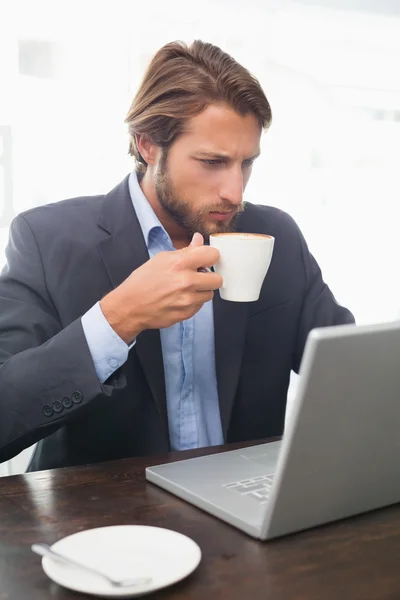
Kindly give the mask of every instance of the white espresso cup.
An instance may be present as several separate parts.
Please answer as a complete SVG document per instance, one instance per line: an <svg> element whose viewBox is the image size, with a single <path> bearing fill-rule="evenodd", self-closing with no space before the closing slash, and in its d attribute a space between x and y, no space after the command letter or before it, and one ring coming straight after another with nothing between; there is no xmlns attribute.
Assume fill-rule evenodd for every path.
<svg viewBox="0 0 400 600"><path fill-rule="evenodd" d="M217 248L220 254L220 258L214 267L215 272L221 275L224 284L220 290L221 299L237 302L248 302L258 300L263 282L267 273L272 257L275 238L268 235L237 232L233 233L210 234L210 246Z"/></svg>

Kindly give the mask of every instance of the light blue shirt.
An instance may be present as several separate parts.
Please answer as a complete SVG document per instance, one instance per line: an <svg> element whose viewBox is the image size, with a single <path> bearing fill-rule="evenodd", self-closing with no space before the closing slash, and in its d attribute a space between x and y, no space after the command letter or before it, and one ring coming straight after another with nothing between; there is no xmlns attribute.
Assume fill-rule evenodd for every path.
<svg viewBox="0 0 400 600"><path fill-rule="evenodd" d="M223 440L215 368L214 329L212 301L204 304L198 313L192 318L164 329L160 330L165 377L167 407L170 439L172 449L179 450L222 444ZM105 318L98 303L82 317L83 328L99 380L103 383L117 369L126 362L130 347L116 333ZM162 251L174 251L171 239L157 217L143 193L137 180L136 174L132 172L129 179L129 189L134 208L144 236L150 257Z"/></svg>

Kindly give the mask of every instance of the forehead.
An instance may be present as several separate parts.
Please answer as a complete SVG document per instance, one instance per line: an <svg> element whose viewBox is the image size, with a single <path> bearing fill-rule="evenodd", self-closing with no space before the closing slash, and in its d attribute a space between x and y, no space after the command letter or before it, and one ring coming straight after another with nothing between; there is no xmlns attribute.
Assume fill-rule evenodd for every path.
<svg viewBox="0 0 400 600"><path fill-rule="evenodd" d="M191 151L214 152L225 153L231 155L253 155L258 154L262 129L254 114L241 115L227 105L222 103L209 105L205 110L188 121L185 132L177 139Z"/></svg>

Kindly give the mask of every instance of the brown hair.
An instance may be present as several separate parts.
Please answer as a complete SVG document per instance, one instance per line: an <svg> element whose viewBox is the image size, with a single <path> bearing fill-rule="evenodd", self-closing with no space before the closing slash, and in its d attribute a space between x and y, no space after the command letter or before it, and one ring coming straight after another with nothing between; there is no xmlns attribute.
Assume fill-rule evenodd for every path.
<svg viewBox="0 0 400 600"><path fill-rule="evenodd" d="M130 137L129 153L136 158L138 174L144 174L147 165L137 149L136 134L146 134L152 142L167 150L184 128L186 121L203 111L210 103L225 102L242 115L253 113L258 120L262 128L267 128L271 121L271 110L267 99L257 79L246 69L218 47L211 44L196 40L189 46L182 42L172 42L162 47L152 59L130 108L125 121L128 125Z"/></svg>

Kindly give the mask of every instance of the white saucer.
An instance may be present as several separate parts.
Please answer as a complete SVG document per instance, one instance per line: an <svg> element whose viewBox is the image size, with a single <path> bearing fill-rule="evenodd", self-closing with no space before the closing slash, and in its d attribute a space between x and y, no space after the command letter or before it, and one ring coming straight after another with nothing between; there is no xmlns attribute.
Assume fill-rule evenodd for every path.
<svg viewBox="0 0 400 600"><path fill-rule="evenodd" d="M131 525L97 528L79 532L64 538L53 544L52 549L96 569L116 579L139 577L151 578L151 582L133 587L115 588L103 578L47 557L42 557L42 565L45 572L56 583L75 591L105 597L131 597L146 594L172 584L188 576L198 565L201 559L201 550L193 540L179 533L164 528Z"/></svg>

